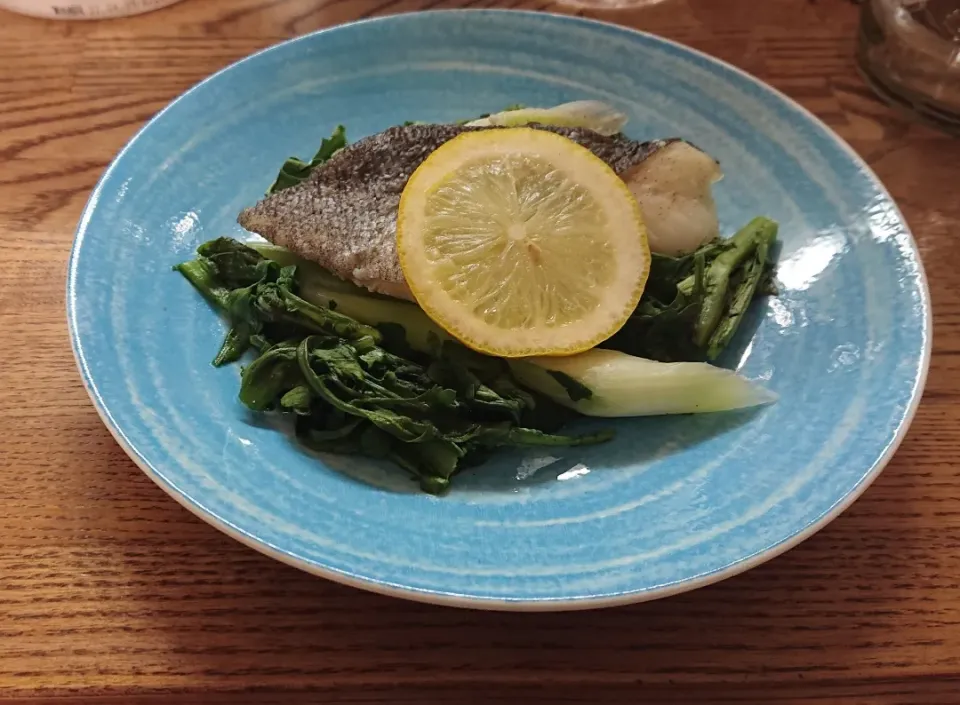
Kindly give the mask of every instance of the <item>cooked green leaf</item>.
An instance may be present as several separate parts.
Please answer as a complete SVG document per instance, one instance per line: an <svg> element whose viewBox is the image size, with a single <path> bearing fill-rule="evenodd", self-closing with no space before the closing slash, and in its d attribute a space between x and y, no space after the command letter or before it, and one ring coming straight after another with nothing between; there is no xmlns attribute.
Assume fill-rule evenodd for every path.
<svg viewBox="0 0 960 705"><path fill-rule="evenodd" d="M268 195L296 185L306 180L314 169L327 161L338 151L347 146L345 129L341 124L334 131L330 137L323 140L319 149L310 161L306 162L297 157L289 157L284 163L274 182L267 191Z"/></svg>
<svg viewBox="0 0 960 705"><path fill-rule="evenodd" d="M730 343L748 306L755 297L769 294L773 290L771 254L777 233L777 224L769 218L757 217L730 238L712 241L692 253L677 258L654 254L646 287L637 308L626 324L601 347L664 362L715 360Z"/></svg>
<svg viewBox="0 0 960 705"><path fill-rule="evenodd" d="M319 451L362 455L389 460L412 473L426 492L444 491L462 462L475 463L492 447L534 445L580 445L607 441L608 435L566 436L549 434L560 417L553 402L520 389L503 360L482 356L454 342L432 336L429 355L410 351L403 326L382 325L380 331L333 310L332 305L315 305L298 296L297 266L267 259L254 249L222 237L199 247L197 259L176 267L224 315L230 326L214 365L236 360L251 348L259 354L241 373L239 400L254 412L295 413L297 437L306 447ZM531 420L531 427L520 426L522 420Z"/></svg>

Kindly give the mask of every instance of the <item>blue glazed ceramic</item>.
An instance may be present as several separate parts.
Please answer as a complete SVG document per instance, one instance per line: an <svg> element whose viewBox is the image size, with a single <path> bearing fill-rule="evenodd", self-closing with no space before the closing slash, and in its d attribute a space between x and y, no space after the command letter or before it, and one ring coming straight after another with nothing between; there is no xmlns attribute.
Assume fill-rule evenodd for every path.
<svg viewBox="0 0 960 705"><path fill-rule="evenodd" d="M876 477L902 439L920 397L930 350L930 306L921 264L908 228L883 186L853 152L802 108L744 73L680 45L608 25L547 15L482 11L399 16L340 27L284 43L239 62L195 87L152 120L118 156L94 191L80 223L69 269L68 313L74 349L84 381L105 423L137 464L175 499L213 525L264 553L321 576L392 595L461 606L532 610L590 608L660 597L704 585L750 568L796 545L844 510ZM780 296L759 304L729 363L780 393L779 404L751 413L618 421L618 440L606 446L545 453L502 453L496 461L463 474L445 499L420 494L401 472L361 460L307 456L284 434L249 417L236 399L239 369L209 366L225 329L215 314L171 267L215 235L245 235L234 221L239 209L258 200L288 154L309 155L338 122L354 140L405 120L450 121L517 103L548 105L576 99L602 99L629 113L628 132L637 139L683 135L719 159L727 176L715 189L724 233L762 213L781 223Z"/></svg>

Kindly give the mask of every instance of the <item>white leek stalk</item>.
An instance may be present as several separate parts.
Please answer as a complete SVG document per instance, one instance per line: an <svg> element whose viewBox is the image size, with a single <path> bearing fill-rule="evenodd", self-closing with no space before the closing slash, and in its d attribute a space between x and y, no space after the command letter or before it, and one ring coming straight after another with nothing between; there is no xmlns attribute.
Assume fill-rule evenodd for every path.
<svg viewBox="0 0 960 705"><path fill-rule="evenodd" d="M700 413L741 409L773 402L777 398L775 394L729 370L704 363L685 362L665 363L639 358L615 351L595 348L569 357L542 357L508 361L514 375L521 384L587 416L614 417ZM590 391L592 396L574 401L568 391L550 371L559 372Z"/></svg>
<svg viewBox="0 0 960 705"><path fill-rule="evenodd" d="M466 126L492 126L515 127L535 123L552 126L586 128L603 135L614 135L622 130L628 119L624 113L603 102L587 100L566 103L550 108L524 108L496 113L484 118L468 122Z"/></svg>

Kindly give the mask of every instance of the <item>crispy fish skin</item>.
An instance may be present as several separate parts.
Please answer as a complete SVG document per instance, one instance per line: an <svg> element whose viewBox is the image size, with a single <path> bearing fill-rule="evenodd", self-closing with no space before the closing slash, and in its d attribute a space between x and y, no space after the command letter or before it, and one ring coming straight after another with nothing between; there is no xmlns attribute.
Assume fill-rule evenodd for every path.
<svg viewBox="0 0 960 705"><path fill-rule="evenodd" d="M400 198L407 181L419 165L442 144L465 132L487 129L445 124L395 126L342 149L301 184L267 196L256 205L241 212L237 220L242 227L309 260L316 262L345 279L377 292L410 300L414 299L402 274L396 250L396 225ZM560 134L590 150L622 176L670 141L637 142L619 135L607 137L586 129L530 125Z"/></svg>

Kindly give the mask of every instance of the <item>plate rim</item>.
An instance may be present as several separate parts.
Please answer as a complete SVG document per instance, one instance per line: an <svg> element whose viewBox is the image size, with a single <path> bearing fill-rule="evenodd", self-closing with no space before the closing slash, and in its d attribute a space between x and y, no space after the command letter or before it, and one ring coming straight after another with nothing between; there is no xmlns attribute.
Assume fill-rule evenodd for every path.
<svg viewBox="0 0 960 705"><path fill-rule="evenodd" d="M282 563L315 576L368 592L429 604L478 610L525 612L557 612L608 608L660 599L705 587L746 572L783 554L819 532L850 507L879 477L899 448L913 422L925 389L932 354L933 320L929 284L916 239L897 202L869 164L829 126L801 104L763 80L730 63L675 40L608 21L549 12L526 10L463 8L401 13L342 23L271 44L233 62L192 85L168 103L133 134L113 158L89 195L77 225L68 260L65 303L71 348L84 387L100 419L128 457L171 498L201 520L240 543ZM123 157L150 127L194 91L240 65L268 53L350 27L417 20L420 16L452 16L473 14L500 17L512 22L511 15L589 28L602 27L649 42L667 45L728 70L791 107L833 142L868 177L887 200L902 225L916 263L923 322L923 344L909 402L898 421L894 437L871 467L867 468L855 487L804 529L782 541L714 571L654 588L620 592L612 595L569 598L535 597L513 598L480 597L413 587L371 578L303 560L235 526L180 490L153 469L149 461L136 450L114 419L93 380L82 347L77 325L76 286L78 259L89 224L100 198L103 187Z"/></svg>

